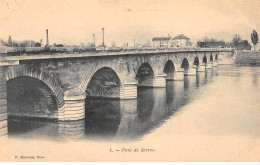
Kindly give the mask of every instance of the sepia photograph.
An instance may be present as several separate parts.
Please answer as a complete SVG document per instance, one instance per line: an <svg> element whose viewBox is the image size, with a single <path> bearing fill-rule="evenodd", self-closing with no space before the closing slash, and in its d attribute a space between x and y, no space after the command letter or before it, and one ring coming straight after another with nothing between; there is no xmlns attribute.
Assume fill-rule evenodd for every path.
<svg viewBox="0 0 260 165"><path fill-rule="evenodd" d="M76 0L0 0L0 162L260 162L260 43L258 33L260 33L260 0L254 0Z"/></svg>

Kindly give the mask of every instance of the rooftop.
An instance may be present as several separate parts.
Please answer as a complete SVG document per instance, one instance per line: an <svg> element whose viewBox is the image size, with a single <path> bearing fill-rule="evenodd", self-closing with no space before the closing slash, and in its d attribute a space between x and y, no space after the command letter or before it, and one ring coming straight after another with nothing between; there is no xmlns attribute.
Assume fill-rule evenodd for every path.
<svg viewBox="0 0 260 165"><path fill-rule="evenodd" d="M171 39L171 37L155 37L151 40L154 41L167 41Z"/></svg>
<svg viewBox="0 0 260 165"><path fill-rule="evenodd" d="M185 34L181 34L173 38L172 39L172 40L179 39L191 39L185 36L183 35Z"/></svg>

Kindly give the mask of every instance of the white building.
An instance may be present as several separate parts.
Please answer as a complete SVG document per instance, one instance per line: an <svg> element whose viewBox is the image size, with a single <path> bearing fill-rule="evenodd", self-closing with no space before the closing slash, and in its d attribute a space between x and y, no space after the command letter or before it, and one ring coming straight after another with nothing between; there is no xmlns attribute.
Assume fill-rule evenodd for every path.
<svg viewBox="0 0 260 165"><path fill-rule="evenodd" d="M182 34L181 34L173 38L172 39L171 46L174 47L179 47L184 48L182 47L187 47L191 46L190 39Z"/></svg>
<svg viewBox="0 0 260 165"><path fill-rule="evenodd" d="M171 45L171 37L169 34L168 37L155 37L152 39L153 43L153 47L170 47Z"/></svg>

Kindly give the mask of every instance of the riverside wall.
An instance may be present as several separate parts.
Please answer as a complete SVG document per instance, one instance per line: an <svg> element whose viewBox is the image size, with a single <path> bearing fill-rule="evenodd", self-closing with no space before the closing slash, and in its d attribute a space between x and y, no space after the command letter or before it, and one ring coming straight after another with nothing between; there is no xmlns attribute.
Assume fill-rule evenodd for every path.
<svg viewBox="0 0 260 165"><path fill-rule="evenodd" d="M260 67L260 51L236 51L234 56L233 61L235 65L259 65Z"/></svg>

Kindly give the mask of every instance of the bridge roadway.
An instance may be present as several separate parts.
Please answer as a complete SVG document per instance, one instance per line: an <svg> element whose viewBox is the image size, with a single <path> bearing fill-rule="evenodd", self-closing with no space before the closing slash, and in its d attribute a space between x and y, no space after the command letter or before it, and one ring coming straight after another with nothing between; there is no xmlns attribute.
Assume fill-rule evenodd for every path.
<svg viewBox="0 0 260 165"><path fill-rule="evenodd" d="M6 56L2 51L0 61L0 136L7 134L7 83L11 80L15 80L20 77L25 77L29 79L35 79L40 80L39 82L44 84L52 92L57 104L57 110L47 117L61 121L71 121L80 120L85 118L85 99L90 97L126 99L137 99L137 86L150 87L166 87L166 80L177 81L183 81L185 76L196 76L196 72L203 72L217 66L220 60L227 58L232 58L234 51L229 49L202 49L200 50L176 50L154 51L109 52L77 54L64 54L42 55L18 56ZM31 116L42 117L32 112ZM131 110L131 108L126 109Z"/></svg>

